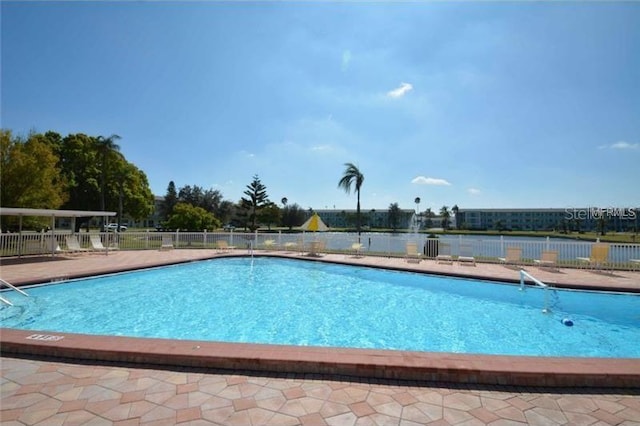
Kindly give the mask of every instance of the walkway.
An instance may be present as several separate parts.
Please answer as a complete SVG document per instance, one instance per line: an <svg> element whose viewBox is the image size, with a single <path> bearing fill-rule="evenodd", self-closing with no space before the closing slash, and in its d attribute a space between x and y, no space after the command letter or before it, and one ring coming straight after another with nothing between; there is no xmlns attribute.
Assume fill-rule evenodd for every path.
<svg viewBox="0 0 640 426"><path fill-rule="evenodd" d="M238 372L233 374L217 372L148 369L113 366L76 365L57 362L2 358L2 372L0 421L4 426L21 425L255 425L482 425L640 425L640 396L606 391L581 394L570 391L560 392L556 390L447 387L437 384L359 383L324 377L262 377Z"/></svg>

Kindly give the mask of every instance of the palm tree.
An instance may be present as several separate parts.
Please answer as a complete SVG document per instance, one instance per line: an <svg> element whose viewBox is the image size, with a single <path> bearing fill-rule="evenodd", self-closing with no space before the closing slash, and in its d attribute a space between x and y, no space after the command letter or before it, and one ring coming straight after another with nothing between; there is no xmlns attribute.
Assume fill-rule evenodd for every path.
<svg viewBox="0 0 640 426"><path fill-rule="evenodd" d="M281 200L281 202L283 205L283 206L287 207L286 206L288 202L288 201L287 197L283 197Z"/></svg>
<svg viewBox="0 0 640 426"><path fill-rule="evenodd" d="M451 209L452 213L453 212L455 219L455 225L456 229L460 229L460 224L458 216L459 208L456 203Z"/></svg>
<svg viewBox="0 0 640 426"><path fill-rule="evenodd" d="M357 194L357 200L356 223L358 237L360 237L361 230L360 207L360 192L362 184L364 180L364 176L354 164L350 163L345 163L346 168L344 173L338 184L338 187L343 189L348 195L351 191L352 183L355 187L355 191Z"/></svg>
<svg viewBox="0 0 640 426"><path fill-rule="evenodd" d="M100 192L101 195L100 200L100 210L104 211L106 207L106 203L105 198L107 175L109 167L109 159L114 152L119 152L120 146L114 142L122 138L115 134L114 134L107 138L99 135L96 140L101 160ZM104 221L104 217L100 220Z"/></svg>
<svg viewBox="0 0 640 426"><path fill-rule="evenodd" d="M440 210L440 214L442 217L442 226L445 231L449 228L449 223L450 213L447 206L443 206Z"/></svg>

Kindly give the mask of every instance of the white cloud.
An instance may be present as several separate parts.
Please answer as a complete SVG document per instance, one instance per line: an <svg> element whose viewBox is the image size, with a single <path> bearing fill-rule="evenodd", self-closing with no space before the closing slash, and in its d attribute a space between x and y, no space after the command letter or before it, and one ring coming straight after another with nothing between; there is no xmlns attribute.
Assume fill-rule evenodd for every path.
<svg viewBox="0 0 640 426"><path fill-rule="evenodd" d="M349 67L352 57L351 51L349 50L344 50L342 54L342 63L341 67L342 71L346 71Z"/></svg>
<svg viewBox="0 0 640 426"><path fill-rule="evenodd" d="M624 141L620 141L615 143L606 145L602 145L598 148L602 149L606 149L627 150L640 150L640 143L631 143Z"/></svg>
<svg viewBox="0 0 640 426"><path fill-rule="evenodd" d="M312 147L311 150L314 151L328 151L332 150L332 147L330 145L324 144L326 145L317 145Z"/></svg>
<svg viewBox="0 0 640 426"><path fill-rule="evenodd" d="M472 195L478 195L482 192L479 189L475 188L468 188L468 193Z"/></svg>
<svg viewBox="0 0 640 426"><path fill-rule="evenodd" d="M422 185L448 186L452 185L451 184L451 183L444 179L427 177L422 176L418 176L412 180L411 183Z"/></svg>
<svg viewBox="0 0 640 426"><path fill-rule="evenodd" d="M397 88L392 90L387 93L387 96L393 98L399 98L405 95L405 94L413 89L412 85L408 83L401 83L400 87Z"/></svg>

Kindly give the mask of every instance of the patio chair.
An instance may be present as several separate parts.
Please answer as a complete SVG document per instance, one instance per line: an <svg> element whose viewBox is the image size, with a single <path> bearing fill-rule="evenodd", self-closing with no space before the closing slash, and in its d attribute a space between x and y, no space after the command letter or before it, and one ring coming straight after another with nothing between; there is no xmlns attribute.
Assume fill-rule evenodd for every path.
<svg viewBox="0 0 640 426"><path fill-rule="evenodd" d="M361 243L353 243L351 246L349 251L353 254L353 257L360 257L361 250L363 249L364 245Z"/></svg>
<svg viewBox="0 0 640 426"><path fill-rule="evenodd" d="M298 238L295 242L291 241L285 243L284 246L286 251L300 251L300 253L303 253L305 248L303 242L302 238Z"/></svg>
<svg viewBox="0 0 640 426"><path fill-rule="evenodd" d="M453 258L451 254L451 245L449 244L439 244L438 247L438 253L436 256L436 262L438 263L442 263L453 264Z"/></svg>
<svg viewBox="0 0 640 426"><path fill-rule="evenodd" d="M595 270L600 270L607 266L608 260L609 248L609 244L605 243L594 243L591 248L591 252L590 257L578 257L577 260L584 266L589 266Z"/></svg>
<svg viewBox="0 0 640 426"><path fill-rule="evenodd" d="M46 237L43 242L42 251L43 254L48 254L52 253L52 246L53 248L53 252L57 254L66 253L70 252L67 250L62 249L56 239L51 237Z"/></svg>
<svg viewBox="0 0 640 426"><path fill-rule="evenodd" d="M162 251L169 250L173 250L174 248L173 239L171 236L167 235L162 237L162 241L160 249Z"/></svg>
<svg viewBox="0 0 640 426"><path fill-rule="evenodd" d="M506 257L500 257L499 259L502 264L508 265L512 265L516 266L522 263L522 247L507 247L506 252Z"/></svg>
<svg viewBox="0 0 640 426"><path fill-rule="evenodd" d="M325 250L326 245L324 241L320 240L314 240L309 243L309 247L308 254L310 256L321 256L321 255Z"/></svg>
<svg viewBox="0 0 640 426"><path fill-rule="evenodd" d="M558 251L545 251L547 250L541 252L541 259L534 259L534 263L535 263L541 268L547 268L555 270L558 270L557 262L558 260Z"/></svg>
<svg viewBox="0 0 640 426"><path fill-rule="evenodd" d="M407 242L406 247L406 255L405 257L407 262L419 263L422 259L422 253L419 252L417 248L417 243L413 242Z"/></svg>
<svg viewBox="0 0 640 426"><path fill-rule="evenodd" d="M475 258L473 255L473 250L471 245L465 244L460 244L460 253L457 259L460 265L467 265L476 266Z"/></svg>
<svg viewBox="0 0 640 426"><path fill-rule="evenodd" d="M68 249L69 252L76 253L88 252L89 250L90 249L82 248L76 236L74 235L69 235L65 237L66 245Z"/></svg>
<svg viewBox="0 0 640 426"><path fill-rule="evenodd" d="M91 248L93 251L111 251L118 250L118 247L114 247L110 246L108 248L104 246L101 240L99 235L95 234L91 234L90 236L90 240Z"/></svg>
<svg viewBox="0 0 640 426"><path fill-rule="evenodd" d="M232 250L236 248L235 246L230 246L226 240L220 240L216 241L216 248L221 252L227 252Z"/></svg>
<svg viewBox="0 0 640 426"><path fill-rule="evenodd" d="M277 245L276 241L272 239L269 239L264 241L263 246L265 250L271 250L277 247Z"/></svg>

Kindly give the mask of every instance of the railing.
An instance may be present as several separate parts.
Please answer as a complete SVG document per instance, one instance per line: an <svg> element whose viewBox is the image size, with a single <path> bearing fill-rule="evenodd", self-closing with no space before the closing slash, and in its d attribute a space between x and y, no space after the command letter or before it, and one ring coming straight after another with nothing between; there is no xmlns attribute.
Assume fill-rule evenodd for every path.
<svg viewBox="0 0 640 426"><path fill-rule="evenodd" d="M549 286L533 276L524 270L520 270L520 289L521 291L525 289L525 277L530 279L534 284L544 290L544 306L542 312L545 313L550 313L548 298L548 292Z"/></svg>
<svg viewBox="0 0 640 426"><path fill-rule="evenodd" d="M176 249L196 249L200 248L215 249L217 241L224 240L231 246L248 250L251 245L253 249L307 250L311 241L322 240L327 253L348 253L354 243L359 242L363 245L360 254L393 257L405 256L407 242L415 242L428 259L435 257L440 249L452 255L455 260L463 247L470 248L477 262L497 263L500 257L505 257L507 248L513 246L522 248L521 265L535 265L534 260L540 259L543 251L558 251L558 267L579 267L578 257L589 257L594 243L546 238L536 239L532 238L448 235L443 235L435 239L427 238L426 234L392 233L362 233L360 237L353 233L329 232L318 233L304 232L178 232L130 231L119 233L99 233L105 245L116 246L122 250L137 250L160 249L163 236L171 236ZM0 234L0 252L2 256L43 255L52 254L51 238L64 249L64 232L48 233L26 233L20 234ZM633 270L638 267L630 259L640 259L640 244L609 243L608 266L618 270ZM81 231L76 236L83 247L91 247L89 240L91 234ZM266 247L265 240L274 240L276 244Z"/></svg>
<svg viewBox="0 0 640 426"><path fill-rule="evenodd" d="M2 286L1 285L5 285L13 290L18 292L22 294L27 297L29 297L27 293L11 284L5 280L0 278L0 288ZM0 301L1 301L6 304L13 306L13 304L8 300L0 296Z"/></svg>
<svg viewBox="0 0 640 426"><path fill-rule="evenodd" d="M520 290L524 290L525 286L525 277L530 279L530 280L534 282L534 284L545 289L549 287L549 286L533 276L527 272L523 270L520 270Z"/></svg>

